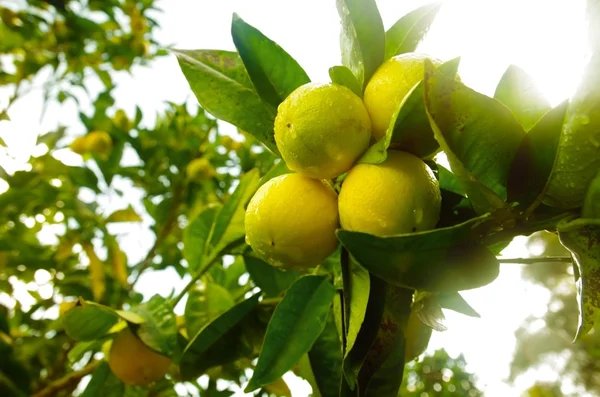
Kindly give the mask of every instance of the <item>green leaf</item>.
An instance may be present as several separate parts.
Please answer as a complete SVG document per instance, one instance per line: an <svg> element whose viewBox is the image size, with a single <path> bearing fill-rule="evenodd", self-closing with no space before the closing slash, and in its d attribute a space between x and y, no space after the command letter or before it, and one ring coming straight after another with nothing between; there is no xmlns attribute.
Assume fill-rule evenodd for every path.
<svg viewBox="0 0 600 397"><path fill-rule="evenodd" d="M309 77L299 64L283 49L277 44L268 38L258 30L245 22L234 12L232 21L231 32L234 43L257 92L263 100L275 108L292 92L300 86L310 82Z"/></svg>
<svg viewBox="0 0 600 397"><path fill-rule="evenodd" d="M184 243L183 253L185 258L188 263L190 272L195 273L202 264L203 259L206 253L209 238L216 216L222 207L215 205L207 207L194 218L190 222L183 232L183 245Z"/></svg>
<svg viewBox="0 0 600 397"><path fill-rule="evenodd" d="M237 53L217 50L174 50L183 73L202 107L217 118L230 123L253 135L275 154L279 154L274 139L273 125L275 114L274 110L268 108L255 91L242 62Z"/></svg>
<svg viewBox="0 0 600 397"><path fill-rule="evenodd" d="M189 293L184 315L185 319L186 329L189 335L195 335L205 326L233 307L236 303L228 290L218 284L209 282L198 284Z"/></svg>
<svg viewBox="0 0 600 397"><path fill-rule="evenodd" d="M157 352L167 356L172 356L178 354L176 317L168 300L159 295L154 295L150 300L139 306L133 308L132 311L137 314L145 320L137 329L137 335L142 341L145 344Z"/></svg>
<svg viewBox="0 0 600 397"><path fill-rule="evenodd" d="M466 194L463 187L458 179L451 171L440 165L436 163L437 172L440 188L440 189L449 191L456 194L461 196L465 196Z"/></svg>
<svg viewBox="0 0 600 397"><path fill-rule="evenodd" d="M269 170L266 174L261 177L259 185L260 186L267 182L271 179L278 176L292 172L287 166L285 162L280 158Z"/></svg>
<svg viewBox="0 0 600 397"><path fill-rule="evenodd" d="M405 342L405 346L404 359L405 363L411 361L419 356L427 349L432 333L432 328L424 324L421 320L418 313L414 308L414 303L412 308L404 334Z"/></svg>
<svg viewBox="0 0 600 397"><path fill-rule="evenodd" d="M327 318L327 323L324 329L315 342L308 354L311 366L318 389L322 397L338 397L340 384L342 373L342 346L335 323L333 310Z"/></svg>
<svg viewBox="0 0 600 397"><path fill-rule="evenodd" d="M300 277L300 273L292 270L284 271L270 265L253 255L245 255L244 258L247 270L255 284L259 287L266 297L278 297L285 291Z"/></svg>
<svg viewBox="0 0 600 397"><path fill-rule="evenodd" d="M244 319L257 305L260 294L255 295L236 305L221 315L197 333L189 342L185 348L184 353L184 358L187 353L200 354L209 348L230 330Z"/></svg>
<svg viewBox="0 0 600 397"><path fill-rule="evenodd" d="M142 217L130 206L125 209L117 210L112 213L107 217L106 221L107 223L126 222L142 222Z"/></svg>
<svg viewBox="0 0 600 397"><path fill-rule="evenodd" d="M600 169L590 184L587 191L586 196L582 210L582 218L589 218L600 219Z"/></svg>
<svg viewBox="0 0 600 397"><path fill-rule="evenodd" d="M511 110L516 119L523 127L527 131L531 129L551 108L550 104L543 94L535 84L531 76L527 74L524 70L514 65L510 65L505 72L495 90L494 98L498 100Z"/></svg>
<svg viewBox="0 0 600 397"><path fill-rule="evenodd" d="M374 72L384 60L385 44L385 33L382 20L374 0L336 0L337 9L341 19L342 27L340 43L343 65L352 71L361 87L365 87Z"/></svg>
<svg viewBox="0 0 600 397"><path fill-rule="evenodd" d="M245 235L244 221L245 213L245 207L258 188L259 184L259 173L258 169L253 169L241 177L238 186L223 206L216 217L212 231L210 240L210 244L213 248L213 252L219 251L231 243L241 238Z"/></svg>
<svg viewBox="0 0 600 397"><path fill-rule="evenodd" d="M337 230L337 237L359 263L372 273L389 283L403 287L436 292L450 292L481 287L490 283L498 276L499 265L494 254L474 241L481 232L478 227L483 227L488 216L482 216L455 226L414 233L385 237L379 237L365 233Z"/></svg>
<svg viewBox="0 0 600 397"><path fill-rule="evenodd" d="M350 390L359 390L356 386L357 382L357 377L375 339L379 329L379 325L383 315L386 296L386 285L384 281L377 277L371 275L369 279L370 284L369 289L369 299L360 330L352 349L347 351L344 359L343 368L346 381Z"/></svg>
<svg viewBox="0 0 600 397"><path fill-rule="evenodd" d="M329 75L331 79L332 83L344 86L348 88L355 94L361 98L363 97L362 87L360 83L350 69L344 66L334 66L329 69Z"/></svg>
<svg viewBox="0 0 600 397"><path fill-rule="evenodd" d="M325 327L335 292L334 288L325 276L305 276L296 281L289 289L284 297L275 310L267 329L263 347L260 353L253 376L245 389L246 394L278 379L297 363L303 355L309 351Z"/></svg>
<svg viewBox="0 0 600 397"><path fill-rule="evenodd" d="M83 356L83 355L89 351L100 350L105 341L104 337L100 339L92 340L93 341L78 342L68 353L67 357L70 363L74 363L80 360Z"/></svg>
<svg viewBox="0 0 600 397"><path fill-rule="evenodd" d="M440 307L448 309L469 316L479 318L480 316L464 299L458 292L449 292L447 293L441 293L435 296L435 300Z"/></svg>
<svg viewBox="0 0 600 397"><path fill-rule="evenodd" d="M493 211L505 207L506 187L509 170L516 152L525 134L524 130L508 109L496 100L474 91L456 80L454 74L435 68L429 60L425 60L424 98L428 114L435 137L447 156L453 172L462 183L476 211L481 214Z"/></svg>
<svg viewBox="0 0 600 397"><path fill-rule="evenodd" d="M401 150L407 151L419 157L425 157L434 153L439 147L430 124L423 98L423 81L419 81L407 94L395 110L384 137L369 148L359 159L358 163L381 163L386 159L388 147ZM456 75L460 59L456 58L439 66L440 70L446 73Z"/></svg>
<svg viewBox="0 0 600 397"><path fill-rule="evenodd" d="M507 184L509 202L518 202L522 208L526 208L538 201L544 196L548 180L553 169L563 124L567 109L568 101L564 102L546 113L536 125L523 138L512 165Z"/></svg>
<svg viewBox="0 0 600 397"><path fill-rule="evenodd" d="M402 382L405 353L405 343L404 334L411 311L413 291L395 286L386 285L386 301L383 314L377 334L359 374L359 384L360 394L369 397L396 397Z"/></svg>
<svg viewBox="0 0 600 397"><path fill-rule="evenodd" d="M346 358L356 342L367 312L370 293L370 277L368 271L355 261L350 258L348 266L342 266L342 273L344 280L344 294L347 319L346 342L346 349L345 356Z"/></svg>
<svg viewBox="0 0 600 397"><path fill-rule="evenodd" d="M99 338L105 335L121 318L111 309L101 305L96 304L92 302L86 302L82 305L78 305L67 311L63 316L62 321L65 331L70 338L79 341L91 341Z"/></svg>
<svg viewBox="0 0 600 397"><path fill-rule="evenodd" d="M125 385L111 372L107 363L103 361L98 368L94 372L85 390L81 395L81 397L121 397L125 395Z"/></svg>
<svg viewBox="0 0 600 397"><path fill-rule="evenodd" d="M386 60L394 56L401 54L415 51L418 45L426 35L438 12L441 6L441 3L433 3L418 8L408 13L399 19L386 33L386 39L385 58Z"/></svg>
<svg viewBox="0 0 600 397"><path fill-rule="evenodd" d="M600 106L600 53L596 53L592 57L567 111L552 172L549 179L545 195L541 201L547 205L564 209L572 209L580 207L583 203L588 186L600 168L600 114L598 110Z"/></svg>
<svg viewBox="0 0 600 397"><path fill-rule="evenodd" d="M561 244L571 252L574 262L577 267L578 278L576 276L576 281L578 301L580 311L579 322L575 340L578 340L587 334L593 327L600 313L600 221L577 220L565 225L559 227L559 237Z"/></svg>

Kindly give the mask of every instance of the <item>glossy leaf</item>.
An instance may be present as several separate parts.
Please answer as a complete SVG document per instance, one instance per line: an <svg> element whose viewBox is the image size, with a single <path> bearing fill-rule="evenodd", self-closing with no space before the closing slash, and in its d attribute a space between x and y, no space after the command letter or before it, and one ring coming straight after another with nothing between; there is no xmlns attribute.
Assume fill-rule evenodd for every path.
<svg viewBox="0 0 600 397"><path fill-rule="evenodd" d="M351 70L344 66L334 66L329 69L329 75L332 83L344 86L350 89L353 93L362 98L363 94L361 85L354 75Z"/></svg>
<svg viewBox="0 0 600 397"><path fill-rule="evenodd" d="M592 57L583 76L579 86L569 105L561 134L554 164L542 202L547 205L564 209L571 209L580 207L583 203L588 186L600 168L600 114L598 110L600 103L600 53L596 53Z"/></svg>
<svg viewBox="0 0 600 397"><path fill-rule="evenodd" d="M259 186L259 173L258 169L253 169L242 176L236 189L225 203L217 215L211 233L210 244L214 253L218 252L234 241L242 238L245 234L244 222L245 212L245 207Z"/></svg>
<svg viewBox="0 0 600 397"><path fill-rule="evenodd" d="M577 220L565 225L559 226L559 237L561 244L567 248L571 253L578 271L578 276L576 280L578 303L580 311L579 322L575 340L577 340L589 333L592 329L600 313L600 220L593 221L581 220Z"/></svg>
<svg viewBox="0 0 600 397"><path fill-rule="evenodd" d="M386 159L388 147L407 151L419 157L425 157L435 152L439 147L430 124L423 97L423 80L410 90L394 112L384 137L370 147L359 159L359 163L380 163ZM445 73L456 75L459 65L459 59L457 58L438 66Z"/></svg>
<svg viewBox="0 0 600 397"><path fill-rule="evenodd" d="M433 3L418 8L408 13L399 19L386 33L386 41L385 58L386 60L394 56L401 54L415 51L419 43L423 40L435 18L441 6L441 3Z"/></svg>
<svg viewBox="0 0 600 397"><path fill-rule="evenodd" d="M495 91L494 98L498 100L511 110L516 119L523 127L528 132L551 108L550 104L543 94L535 84L531 76L527 74L524 70L515 65L510 65L503 75Z"/></svg>
<svg viewBox="0 0 600 397"><path fill-rule="evenodd" d="M342 373L342 367L343 355L341 341L340 341L333 316L333 311L328 316L326 326L315 342L308 354L311 366L318 389L322 397L338 397L340 384Z"/></svg>
<svg viewBox="0 0 600 397"><path fill-rule="evenodd" d="M600 219L600 169L590 184L587 191L586 196L582 210L582 218L589 218Z"/></svg>
<svg viewBox="0 0 600 397"><path fill-rule="evenodd" d="M505 207L506 187L509 170L516 152L525 134L524 130L507 108L497 101L473 90L455 80L454 75L435 68L431 62L426 59L424 89L425 103L435 137L447 156L453 172L462 183L476 211L481 214Z"/></svg>
<svg viewBox="0 0 600 397"><path fill-rule="evenodd" d="M346 335L346 352L345 357L352 349L357 339L366 315L370 293L370 277L368 271L365 269L354 260L350 260L347 267L342 267L342 271L344 279L344 296L346 300L347 312L348 317Z"/></svg>
<svg viewBox="0 0 600 397"><path fill-rule="evenodd" d="M136 330L137 335L143 343L150 347L157 352L167 356L172 356L177 353L177 329L176 318L172 308L168 300L159 295L155 295L146 302L133 308L132 311L137 314L145 320Z"/></svg>
<svg viewBox="0 0 600 397"><path fill-rule="evenodd" d="M221 208L220 206L209 206L194 218L190 222L183 232L183 242L184 246L183 250L184 256L189 265L190 272L195 272L201 265L207 250L208 240L216 217Z"/></svg>
<svg viewBox="0 0 600 397"><path fill-rule="evenodd" d="M199 284L189 292L184 314L186 327L188 335L195 335L205 326L213 321L225 312L235 306L235 301L227 289L215 283L208 282Z"/></svg>
<svg viewBox="0 0 600 397"><path fill-rule="evenodd" d="M184 356L188 353L200 354L207 350L224 335L235 326L239 323L256 307L260 295L256 294L233 307L213 321L191 338L184 351Z"/></svg>
<svg viewBox="0 0 600 397"><path fill-rule="evenodd" d="M512 165L508 180L508 201L513 202L518 202L522 208L527 208L535 202L541 200L545 192L548 180L553 169L563 124L569 102L564 102L546 113L536 125L530 130L521 143Z"/></svg>
<svg viewBox="0 0 600 397"><path fill-rule="evenodd" d="M386 285L384 281L377 277L371 276L369 280L370 284L369 291L369 298L368 303L362 324L355 342L351 350L347 349L344 360L343 366L344 376L350 390L358 390L357 383L357 377L376 337L378 332L380 323L383 315L386 298Z"/></svg>
<svg viewBox="0 0 600 397"><path fill-rule="evenodd" d="M397 395L402 382L405 356L405 339L404 335L410 314L413 291L399 287L386 285L386 300L383 314L377 334L359 374L359 383L360 395L371 397L392 397Z"/></svg>
<svg viewBox="0 0 600 397"><path fill-rule="evenodd" d="M300 86L310 82L309 77L299 64L283 49L277 44L268 38L258 30L244 21L234 12L231 29L231 33L234 43L257 92L263 100L275 108L292 92Z"/></svg>
<svg viewBox="0 0 600 397"><path fill-rule="evenodd" d="M275 297L279 296L285 291L300 277L300 273L292 270L283 271L270 265L258 258L252 255L245 255L244 258L247 270L255 284L259 287L266 297Z"/></svg>
<svg viewBox="0 0 600 397"><path fill-rule="evenodd" d="M360 85L364 87L368 82L371 76L383 61L385 50L385 33L382 20L374 0L336 0L337 9L341 19L342 27L340 43L343 65L352 71Z"/></svg>
<svg viewBox="0 0 600 397"><path fill-rule="evenodd" d="M111 309L104 306L95 304L91 302L86 302L82 305L77 305L63 314L62 323L68 336L75 340L82 341L91 341L99 338L103 336L119 321L120 317Z"/></svg>
<svg viewBox="0 0 600 397"><path fill-rule="evenodd" d="M218 50L174 50L182 71L201 106L215 117L228 122L253 135L274 153L279 154L274 139L273 124L276 111L267 107L256 92L242 62L237 53Z"/></svg>
<svg viewBox="0 0 600 397"><path fill-rule="evenodd" d="M437 292L452 292L467 289L477 288L490 283L498 276L499 266L494 254L475 242L479 227L488 218L484 216L455 226L422 232L386 237L379 237L364 233L338 230L336 234L346 249L370 272L392 284L408 288Z"/></svg>
<svg viewBox="0 0 600 397"><path fill-rule="evenodd" d="M435 296L435 300L438 305L443 308L451 310L468 316L473 317L479 318L480 316L466 301L458 292L449 292L447 293L441 293Z"/></svg>
<svg viewBox="0 0 600 397"><path fill-rule="evenodd" d="M267 329L264 342L253 376L245 389L247 393L274 381L280 377L296 364L301 357L309 351L325 327L327 319L336 290L324 276L306 276L301 278L293 284L275 310Z"/></svg>

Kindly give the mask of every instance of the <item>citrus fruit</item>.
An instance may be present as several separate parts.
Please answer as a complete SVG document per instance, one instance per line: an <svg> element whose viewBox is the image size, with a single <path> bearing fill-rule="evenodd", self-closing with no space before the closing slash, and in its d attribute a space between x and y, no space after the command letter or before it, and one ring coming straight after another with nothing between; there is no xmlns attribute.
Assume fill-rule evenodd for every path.
<svg viewBox="0 0 600 397"><path fill-rule="evenodd" d="M196 158L189 163L186 168L186 173L189 180L197 183L201 183L207 180L214 175L215 170L209 160L205 158Z"/></svg>
<svg viewBox="0 0 600 397"><path fill-rule="evenodd" d="M371 125L368 113L359 97L346 87L334 84L308 83L296 89L279 105L274 127L276 144L285 162L290 169L311 177L321 179L331 179L349 170L359 157L368 147L371 134Z"/></svg>
<svg viewBox="0 0 600 397"><path fill-rule="evenodd" d="M117 334L112 343L110 351L108 363L111 370L124 384L137 386L144 385L162 379L168 371L172 362L171 358L158 353L154 351L147 346L132 332L130 328L126 327Z"/></svg>
<svg viewBox="0 0 600 397"><path fill-rule="evenodd" d="M441 196L438 182L430 168L421 160L410 153L399 151L389 151L386 160L380 164L359 164L352 168L343 182L339 197L339 209L341 225L345 230L358 231L383 236L427 230L434 228L439 218L441 206Z"/></svg>
<svg viewBox="0 0 600 397"><path fill-rule="evenodd" d="M71 143L69 147L73 152L81 155L87 152L87 140L85 136L81 136L83 137L78 137Z"/></svg>
<svg viewBox="0 0 600 397"><path fill-rule="evenodd" d="M284 174L270 180L260 187L251 200L247 208L245 220L246 241L261 259L276 267L287 269L305 270L318 265L335 251L338 244L335 234L338 223L337 195L331 186L321 180L314 179L298 174Z"/></svg>
<svg viewBox="0 0 600 397"><path fill-rule="evenodd" d="M107 132L103 131L91 131L86 137L86 147L89 152L105 157L109 154L112 148L112 140L110 136Z"/></svg>
<svg viewBox="0 0 600 397"><path fill-rule="evenodd" d="M372 131L373 137L377 140L381 139L384 135L391 121L393 114L404 98L415 85L424 78L424 61L427 57L437 66L442 62L419 53L406 53L391 58L385 62L378 68L369 81L365 89L364 96L364 104L370 116L372 124Z"/></svg>

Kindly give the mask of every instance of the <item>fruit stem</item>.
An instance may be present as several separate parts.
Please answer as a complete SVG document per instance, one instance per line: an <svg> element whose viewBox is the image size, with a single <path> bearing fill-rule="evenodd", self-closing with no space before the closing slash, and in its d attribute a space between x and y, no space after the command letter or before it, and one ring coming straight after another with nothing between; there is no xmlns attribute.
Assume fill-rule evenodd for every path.
<svg viewBox="0 0 600 397"><path fill-rule="evenodd" d="M562 262L567 263L572 263L572 257L568 256L548 256L546 257L541 257L519 258L505 258L499 257L497 258L499 263L527 264L532 264L549 262L558 263Z"/></svg>

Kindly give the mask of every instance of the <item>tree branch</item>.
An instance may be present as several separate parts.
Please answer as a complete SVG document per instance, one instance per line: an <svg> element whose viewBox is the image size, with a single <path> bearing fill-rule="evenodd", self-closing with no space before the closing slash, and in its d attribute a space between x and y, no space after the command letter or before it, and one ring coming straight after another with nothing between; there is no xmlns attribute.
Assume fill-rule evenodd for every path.
<svg viewBox="0 0 600 397"><path fill-rule="evenodd" d="M532 264L550 262L558 263L556 262L571 263L573 258L569 256L549 256L547 257L541 257L519 258L503 258L501 257L497 258L499 263L504 263L525 264Z"/></svg>
<svg viewBox="0 0 600 397"><path fill-rule="evenodd" d="M66 389L70 387L74 387L80 382L82 378L94 372L96 368L100 365L101 361L95 361L85 366L82 370L70 372L63 377L51 383L43 389L34 394L32 397L51 397L56 395L60 391Z"/></svg>

